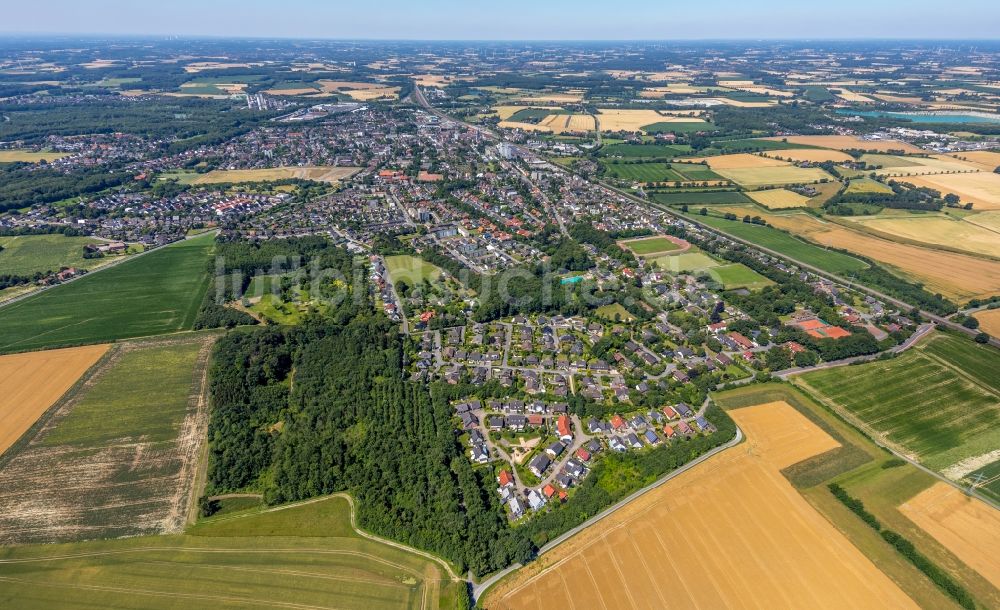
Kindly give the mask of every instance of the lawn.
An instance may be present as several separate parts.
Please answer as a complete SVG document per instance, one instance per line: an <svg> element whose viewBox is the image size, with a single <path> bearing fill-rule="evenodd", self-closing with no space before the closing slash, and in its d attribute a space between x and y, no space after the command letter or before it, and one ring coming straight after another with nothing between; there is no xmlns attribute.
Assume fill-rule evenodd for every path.
<svg viewBox="0 0 1000 610"><path fill-rule="evenodd" d="M804 242L785 232L769 227L728 220L719 217L692 215L692 219L762 247L770 249L797 260L835 274L848 273L866 268L867 264L860 260L839 252L829 250Z"/></svg>
<svg viewBox="0 0 1000 610"><path fill-rule="evenodd" d="M756 290L775 283L746 266L739 263L733 263L712 268L709 272L711 276L722 284L725 290L731 290L743 288L751 290Z"/></svg>
<svg viewBox="0 0 1000 610"><path fill-rule="evenodd" d="M440 278L442 272L438 267L419 258L408 255L386 256L385 261L387 270L394 283L403 280L412 285L422 284L424 280L433 282Z"/></svg>
<svg viewBox="0 0 1000 610"><path fill-rule="evenodd" d="M687 273L697 272L720 266L720 263L705 253L698 251L690 251L679 255L659 257L653 260L660 268L674 273L678 273L682 272Z"/></svg>
<svg viewBox="0 0 1000 610"><path fill-rule="evenodd" d="M1000 353L993 348L976 344L966 338L938 333L895 359L856 366L842 367L809 373L798 378L797 382L846 411L871 433L912 456L931 468L942 471L966 459L986 454L1000 447Z"/></svg>
<svg viewBox="0 0 1000 610"><path fill-rule="evenodd" d="M620 303L613 303L612 304L601 306L595 310L595 314L608 320L617 321L630 322L634 320L634 316L627 311Z"/></svg>
<svg viewBox="0 0 1000 610"><path fill-rule="evenodd" d="M214 247L213 234L208 234L180 242L27 298L0 309L0 353L111 341L126 338L161 334L191 328L209 282L209 257Z"/></svg>
<svg viewBox="0 0 1000 610"><path fill-rule="evenodd" d="M340 608L348 610L378 610L392 608L455 608L462 584L452 582L441 565L409 551L360 537L350 525L350 507L343 497L329 497L318 501L261 512L251 511L205 520L183 535L147 537L52 546L30 546L0 549L0 600L15 600L18 608L193 608Z"/></svg>
<svg viewBox="0 0 1000 610"><path fill-rule="evenodd" d="M84 248L87 244L100 243L101 240L89 237L68 237L60 234L35 235L0 237L0 275L8 274L30 276L36 273L44 273L52 271L59 271L61 267L90 268L104 261L100 259L83 259Z"/></svg>

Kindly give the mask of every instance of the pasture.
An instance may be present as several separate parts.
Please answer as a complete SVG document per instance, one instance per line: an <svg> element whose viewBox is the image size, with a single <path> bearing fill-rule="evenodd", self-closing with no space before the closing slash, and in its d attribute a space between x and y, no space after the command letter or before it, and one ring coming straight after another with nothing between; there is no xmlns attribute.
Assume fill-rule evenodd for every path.
<svg viewBox="0 0 1000 610"><path fill-rule="evenodd" d="M986 210L1000 210L1000 175L992 172L976 172L975 173L941 174L906 177L905 181L918 186L928 187L939 191L943 194L954 194L960 197L962 203L973 203L974 209L979 211Z"/></svg>
<svg viewBox="0 0 1000 610"><path fill-rule="evenodd" d="M893 192L889 186L881 182L868 178L859 178L857 179L849 180L845 194L865 194L872 193L889 194Z"/></svg>
<svg viewBox="0 0 1000 610"><path fill-rule="evenodd" d="M633 144L617 143L615 144L607 144L602 147L599 152L599 156L606 157L639 158L672 158L690 152L690 147L685 145L665 145L649 143L650 144Z"/></svg>
<svg viewBox="0 0 1000 610"><path fill-rule="evenodd" d="M91 244L102 243L100 239L89 237L68 237L61 234L50 235L32 235L0 237L0 275L10 274L14 275L31 276L37 273L45 273L58 271L63 267L72 267L80 269L90 269L108 260L106 259L84 259L84 246Z"/></svg>
<svg viewBox="0 0 1000 610"><path fill-rule="evenodd" d="M700 222L762 247L769 249L824 270L830 273L842 274L866 268L867 264L860 260L842 253L828 250L801 240L787 233L770 227L762 226L710 216L697 216L692 218Z"/></svg>
<svg viewBox="0 0 1000 610"><path fill-rule="evenodd" d="M673 133L680 134L684 134L702 131L710 131L715 129L715 125L699 119L671 119L673 120L661 121L642 127L643 132L650 134Z"/></svg>
<svg viewBox="0 0 1000 610"><path fill-rule="evenodd" d="M346 610L375 610L405 608L431 610L456 607L460 585L452 581L443 566L411 551L360 536L351 524L351 506L344 497L332 496L304 503L214 517L198 523L186 534L57 545L15 547L0 550L0 599L17 599L19 608L92 608L163 609L183 607L248 608L342 608Z"/></svg>
<svg viewBox="0 0 1000 610"><path fill-rule="evenodd" d="M711 277L721 283L725 290L745 289L752 290L758 290L774 283L774 282L746 266L738 263L717 266L710 268L708 272Z"/></svg>
<svg viewBox="0 0 1000 610"><path fill-rule="evenodd" d="M73 153L22 150L18 149L5 149L0 151L0 164L5 163L38 163L42 161L50 162L58 160L65 157L71 156Z"/></svg>
<svg viewBox="0 0 1000 610"><path fill-rule="evenodd" d="M750 198L761 205L770 209L779 209L803 207L808 206L809 198L795 192L784 189L767 189L769 190L754 191L747 193Z"/></svg>
<svg viewBox="0 0 1000 610"><path fill-rule="evenodd" d="M68 390L76 383L80 376L98 361L108 349L107 345L91 346L0 356L0 456L6 451Z"/></svg>
<svg viewBox="0 0 1000 610"><path fill-rule="evenodd" d="M667 236L656 236L619 241L618 245L627 249L637 256L644 257L653 257L667 252L671 252L688 248L689 244L678 238Z"/></svg>
<svg viewBox="0 0 1000 610"><path fill-rule="evenodd" d="M856 366L842 367L809 373L796 378L795 382L838 409L851 420L874 437L933 469L948 472L948 468L967 459L986 454L1000 447L1000 353L993 348L976 344L967 338L936 333L897 358Z"/></svg>
<svg viewBox="0 0 1000 610"><path fill-rule="evenodd" d="M917 214L905 216L900 215L865 217L850 217L850 222L856 223L862 227L900 240L947 247L975 254L982 254L1000 258L1000 234L991 230L963 220L943 215Z"/></svg>
<svg viewBox="0 0 1000 610"><path fill-rule="evenodd" d="M204 439L207 410L203 395L203 372L215 334L201 333L116 345L81 385L66 397L36 433L14 452L0 470L0 544L61 542L95 538L178 532L186 522L194 476Z"/></svg>
<svg viewBox="0 0 1000 610"><path fill-rule="evenodd" d="M233 170L216 170L203 174L199 174L190 181L191 184L221 184L230 183L235 184L276 181L291 179L309 180L318 182L335 183L351 177L361 169L354 167L318 166L316 167L288 167L265 169Z"/></svg>
<svg viewBox="0 0 1000 610"><path fill-rule="evenodd" d="M214 245L214 233L201 236L170 245L69 283L61 285L0 308L0 352L25 351L53 347L105 342L120 339L161 334L191 328L209 283L208 265Z"/></svg>
<svg viewBox="0 0 1000 610"><path fill-rule="evenodd" d="M900 512L912 521L960 559L964 563L980 574L1000 590L1000 554L996 553L1000 546L1000 512L980 500L973 498L943 482L938 482L899 506Z"/></svg>
<svg viewBox="0 0 1000 610"><path fill-rule="evenodd" d="M775 402L728 411L747 435L748 443L728 450L679 475L572 538L489 590L480 605L490 610L547 608L564 606L617 608L714 607L917 607L910 598L790 485L781 470L840 446L838 442L787 403Z"/></svg>

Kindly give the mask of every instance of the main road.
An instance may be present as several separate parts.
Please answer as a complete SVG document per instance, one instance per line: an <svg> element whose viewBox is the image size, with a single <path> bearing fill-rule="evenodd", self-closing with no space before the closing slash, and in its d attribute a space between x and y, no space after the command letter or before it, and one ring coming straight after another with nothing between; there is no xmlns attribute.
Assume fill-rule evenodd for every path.
<svg viewBox="0 0 1000 610"><path fill-rule="evenodd" d="M979 331L967 328L942 316L929 311L919 309L911 304L860 283L829 272L810 264L798 260L784 253L773 250L750 241L740 238L725 231L702 223L695 219L681 214L670 208L635 196L629 193L599 181L593 182L607 193L625 197L635 202L658 209L674 217L696 226L707 232L721 235L731 240L751 247L779 259L787 261L799 267L843 285L866 293L891 304L905 312L917 311L921 316L939 325L974 337ZM485 127L468 124L435 109L429 104L418 86L414 85L413 96L419 105L440 118L475 130L489 138L500 141L500 136ZM551 163L548 165L558 171L573 173L566 168ZM990 338L990 344L1000 349L1000 338ZM516 144L510 144L523 153L536 154Z"/></svg>

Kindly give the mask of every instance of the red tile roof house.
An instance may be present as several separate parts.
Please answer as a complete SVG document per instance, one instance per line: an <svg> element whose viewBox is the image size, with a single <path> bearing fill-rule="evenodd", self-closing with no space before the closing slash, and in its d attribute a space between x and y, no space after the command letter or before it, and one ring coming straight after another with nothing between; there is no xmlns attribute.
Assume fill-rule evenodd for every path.
<svg viewBox="0 0 1000 610"><path fill-rule="evenodd" d="M571 441L573 437L573 434L571 429L569 417L566 415L560 415L557 420L557 431L561 440L567 441Z"/></svg>
<svg viewBox="0 0 1000 610"><path fill-rule="evenodd" d="M546 484L542 491L546 498L551 498L555 495L556 491L554 487L550 484Z"/></svg>
<svg viewBox="0 0 1000 610"><path fill-rule="evenodd" d="M751 349L757 345L752 341L740 333L736 332L732 332L727 335L731 340L738 344L741 348L746 349Z"/></svg>
<svg viewBox="0 0 1000 610"><path fill-rule="evenodd" d="M668 419L674 419L678 417L678 415L674 409L670 406L666 406L661 410Z"/></svg>
<svg viewBox="0 0 1000 610"><path fill-rule="evenodd" d="M672 426L668 425L663 427L663 431L667 439L670 439L676 436L676 432Z"/></svg>
<svg viewBox="0 0 1000 610"><path fill-rule="evenodd" d="M498 477L498 482L501 488L505 488L514 484L514 479L510 471L506 470L501 470L501 471Z"/></svg>
<svg viewBox="0 0 1000 610"><path fill-rule="evenodd" d="M616 414L610 420L612 426L615 430L619 430L625 427L625 422L620 415Z"/></svg>
<svg viewBox="0 0 1000 610"><path fill-rule="evenodd" d="M589 462L591 458L591 454L585 449L581 447L575 453L576 457L577 457L585 462Z"/></svg>

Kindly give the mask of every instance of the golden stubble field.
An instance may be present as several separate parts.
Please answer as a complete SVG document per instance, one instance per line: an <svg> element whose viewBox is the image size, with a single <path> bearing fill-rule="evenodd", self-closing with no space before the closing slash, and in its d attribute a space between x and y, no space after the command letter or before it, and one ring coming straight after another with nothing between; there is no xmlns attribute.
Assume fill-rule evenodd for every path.
<svg viewBox="0 0 1000 610"><path fill-rule="evenodd" d="M921 282L932 292L943 294L947 298L963 301L975 298L986 298L1000 292L1000 262L955 252L938 250L933 247L904 243L854 230L848 226L817 218L805 213L770 213L763 209L750 206L719 206L719 211L731 212L740 217L748 214L761 216L768 224L821 245L855 252L887 265L906 276Z"/></svg>
<svg viewBox="0 0 1000 610"><path fill-rule="evenodd" d="M52 406L108 349L109 345L95 345L80 347L0 356L0 455L24 434L48 408Z"/></svg>
<svg viewBox="0 0 1000 610"><path fill-rule="evenodd" d="M961 560L988 580L1000 589L1000 512L977 499L968 496L952 486L942 482L937 482L900 506L899 510Z"/></svg>
<svg viewBox="0 0 1000 610"><path fill-rule="evenodd" d="M946 194L951 193L960 197L962 203L973 203L974 209L979 211L1000 210L1000 175L992 172L976 172L972 173L941 174L905 177L904 181L919 186L932 188Z"/></svg>
<svg viewBox="0 0 1000 610"><path fill-rule="evenodd" d="M1000 233L973 223L947 216L939 215L886 216L867 216L848 217L848 221L878 232L902 239L934 245L944 246L976 254L981 254L1000 258Z"/></svg>
<svg viewBox="0 0 1000 610"><path fill-rule="evenodd" d="M655 110L639 109L599 109L597 117L602 131L623 131L640 132L642 128L653 124L667 122L681 122L690 123L705 122L704 120L688 113L662 114Z"/></svg>
<svg viewBox="0 0 1000 610"><path fill-rule="evenodd" d="M777 150L765 151L763 154L769 157L796 162L813 162L817 163L829 161L840 163L853 161L853 157L843 152L837 150L823 149L790 149L788 150Z"/></svg>
<svg viewBox="0 0 1000 610"><path fill-rule="evenodd" d="M849 150L854 149L880 152L901 151L908 153L921 153L925 152L917 147L901 141L893 140L879 140L867 141L855 136L841 135L810 135L808 136L770 137L762 139L778 141L786 141L790 143L842 150Z"/></svg>
<svg viewBox="0 0 1000 610"><path fill-rule="evenodd" d="M482 605L488 609L610 608L916 608L912 600L807 502L779 472L785 467L839 446L837 442L785 402L776 402L729 411L749 440L682 474L561 545L489 592Z"/></svg>
<svg viewBox="0 0 1000 610"><path fill-rule="evenodd" d="M978 312L974 316L980 323L980 330L995 337L1000 337L1000 308Z"/></svg>
<svg viewBox="0 0 1000 610"><path fill-rule="evenodd" d="M352 176L362 169L355 167L317 166L315 167L288 167L264 169L224 170L215 170L199 176L192 181L193 184L210 184L259 182L274 181L286 179L297 179L312 180L322 182L335 183Z"/></svg>

